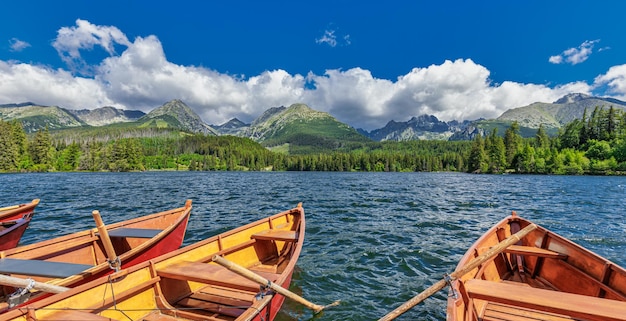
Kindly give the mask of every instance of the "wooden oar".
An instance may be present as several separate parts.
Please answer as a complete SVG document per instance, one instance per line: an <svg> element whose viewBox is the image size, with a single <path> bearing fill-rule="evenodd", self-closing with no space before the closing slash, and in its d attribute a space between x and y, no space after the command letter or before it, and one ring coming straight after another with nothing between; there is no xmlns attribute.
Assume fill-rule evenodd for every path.
<svg viewBox="0 0 626 321"><path fill-rule="evenodd" d="M32 289L49 293L60 293L68 290L69 288L64 287L35 281L29 279L25 279L21 278L8 276L6 275L0 274L0 284L14 287L19 288L24 288L31 287Z"/></svg>
<svg viewBox="0 0 626 321"><path fill-rule="evenodd" d="M290 291L274 283L251 271L237 264L227 260L217 254L212 260L230 270L240 275L258 283L267 286L276 292L297 302L303 305L317 313L328 307L338 305L340 301L336 301L333 303L325 306L317 305Z"/></svg>
<svg viewBox="0 0 626 321"><path fill-rule="evenodd" d="M108 231L105 226L101 218L100 214L98 210L93 210L92 214L96 223L97 228L104 246L111 268L115 269L115 271L119 271L121 264L116 254L109 236Z"/></svg>
<svg viewBox="0 0 626 321"><path fill-rule="evenodd" d="M462 268L450 274L450 280L456 279L464 275L485 262L491 259L498 254L503 251L508 247L516 243L533 230L537 228L536 224L531 224L498 244L479 256L475 258ZM389 313L377 321L388 321L396 318L424 300L437 292L443 288L448 284L448 280L444 278L431 286L419 294Z"/></svg>

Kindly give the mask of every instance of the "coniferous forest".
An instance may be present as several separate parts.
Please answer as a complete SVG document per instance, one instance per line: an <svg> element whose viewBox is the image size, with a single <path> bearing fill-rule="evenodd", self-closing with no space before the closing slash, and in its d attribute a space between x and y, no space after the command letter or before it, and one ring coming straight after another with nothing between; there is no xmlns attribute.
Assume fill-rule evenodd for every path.
<svg viewBox="0 0 626 321"><path fill-rule="evenodd" d="M19 121L0 121L0 172L99 171L189 170L194 171L374 171L378 172L455 171L476 173L571 174L617 175L626 172L626 113L620 109L596 107L591 113L564 126L556 136L549 137L542 126L533 138L522 138L518 124L514 123L503 133L493 130L485 136L478 136L472 141L350 142L332 149L309 148L297 147L297 154L270 150L249 139L231 136L208 136L171 130L146 129L132 131L114 132L103 129L91 129L89 133L64 132L52 133L46 129L27 135Z"/></svg>

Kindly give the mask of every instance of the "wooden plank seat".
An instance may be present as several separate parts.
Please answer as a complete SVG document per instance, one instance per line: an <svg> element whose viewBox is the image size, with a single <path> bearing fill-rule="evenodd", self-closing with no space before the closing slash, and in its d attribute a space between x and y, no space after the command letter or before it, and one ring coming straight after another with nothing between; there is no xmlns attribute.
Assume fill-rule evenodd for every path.
<svg viewBox="0 0 626 321"><path fill-rule="evenodd" d="M567 255L553 251L545 249L535 247L525 246L513 245L504 250L505 253L533 256L548 258L562 259L567 258Z"/></svg>
<svg viewBox="0 0 626 321"><path fill-rule="evenodd" d="M275 229L271 229L252 234L251 238L259 240L275 240L289 242L293 242L298 240L298 235L296 231Z"/></svg>
<svg viewBox="0 0 626 321"><path fill-rule="evenodd" d="M107 231L110 237L117 237L138 238L152 238L164 230L159 229L134 228L118 228Z"/></svg>
<svg viewBox="0 0 626 321"><path fill-rule="evenodd" d="M261 286L257 283L239 275L219 265L215 264L196 262L180 262L157 270L157 275L167 278L191 281L215 285L241 290L258 292ZM258 271L253 272L273 282L275 282L279 275L274 273Z"/></svg>
<svg viewBox="0 0 626 321"><path fill-rule="evenodd" d="M2 258L0 261L0 273L7 274L30 275L35 276L55 278L65 278L82 272L92 267L92 265L80 264L74 263L56 262L37 260Z"/></svg>
<svg viewBox="0 0 626 321"><path fill-rule="evenodd" d="M540 320L547 321L570 321L575 320L569 317L552 313L522 308L491 302L486 305L482 320L483 321L536 321Z"/></svg>
<svg viewBox="0 0 626 321"><path fill-rule="evenodd" d="M604 320L621 321L626 320L626 301L619 301L562 292L515 285L508 283L493 282L475 279L471 279L464 282L465 288L470 298L477 299L519 307L526 309L536 310L568 316L575 319L592 320Z"/></svg>

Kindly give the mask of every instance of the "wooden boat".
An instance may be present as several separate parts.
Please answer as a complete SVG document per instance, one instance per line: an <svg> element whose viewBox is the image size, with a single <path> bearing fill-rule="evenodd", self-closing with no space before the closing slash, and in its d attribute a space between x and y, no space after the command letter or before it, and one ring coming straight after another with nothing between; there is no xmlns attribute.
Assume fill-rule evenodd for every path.
<svg viewBox="0 0 626 321"><path fill-rule="evenodd" d="M0 250L5 250L14 248L18 245L21 238L28 226L31 220L33 213L29 213L18 219L5 221L0 222Z"/></svg>
<svg viewBox="0 0 626 321"><path fill-rule="evenodd" d="M469 264L474 259L506 238L517 232L530 226L531 231L513 245L504 248L501 252L452 282L451 288L456 296L448 297L447 312L447 321L476 320L551 320L555 321L576 320L626 320L626 270L580 246L513 213L493 227L477 240L458 263L457 271Z"/></svg>
<svg viewBox="0 0 626 321"><path fill-rule="evenodd" d="M0 208L0 222L17 220L21 218L25 215L33 213L35 207L39 204L40 200L39 199L35 199L28 203L22 204L4 207Z"/></svg>
<svg viewBox="0 0 626 321"><path fill-rule="evenodd" d="M7 312L0 315L0 320L162 320L273 320L285 299L281 294L265 291L264 287L214 262L216 256L239 265L277 285L288 287L303 244L305 229L305 220L303 207L299 203L297 207L223 233L74 288Z"/></svg>
<svg viewBox="0 0 626 321"><path fill-rule="evenodd" d="M187 200L184 207L177 208L124 221L79 232L32 244L18 247L0 252L0 274L18 278L29 278L35 281L66 287L72 287L113 272L113 267L126 268L179 248L182 244L192 207L191 200ZM26 302L37 300L49 295L41 292L16 298L14 286L4 284L0 289L0 298L4 299L0 306L0 312ZM106 250L109 244L116 257L112 257Z"/></svg>

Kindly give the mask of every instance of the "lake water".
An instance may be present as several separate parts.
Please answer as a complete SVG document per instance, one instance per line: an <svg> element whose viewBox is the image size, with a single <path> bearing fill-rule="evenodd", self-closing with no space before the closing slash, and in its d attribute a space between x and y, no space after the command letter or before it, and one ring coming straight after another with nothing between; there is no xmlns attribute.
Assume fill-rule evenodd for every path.
<svg viewBox="0 0 626 321"><path fill-rule="evenodd" d="M286 301L278 320L376 320L440 279L444 273L452 272L463 253L488 228L514 210L523 216L590 249L622 266L626 266L626 221L624 215L626 204L626 177L562 176L475 175L458 173L337 173L315 172L146 172L142 173L74 173L0 174L0 207L27 202L34 198L42 199L34 217L21 242L26 244L93 227L92 211L98 209L107 224L184 205L185 199L192 199L194 205L184 244L189 244L241 225L296 206L297 202L303 202L307 221L305 244L294 275L291 290L318 304L324 305L341 299L341 305L329 308L317 316L296 304ZM402 316L398 320L445 320L445 303L447 291L441 291Z"/></svg>

